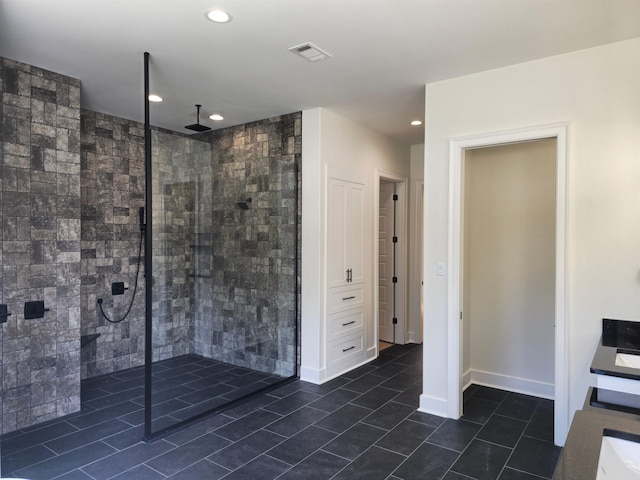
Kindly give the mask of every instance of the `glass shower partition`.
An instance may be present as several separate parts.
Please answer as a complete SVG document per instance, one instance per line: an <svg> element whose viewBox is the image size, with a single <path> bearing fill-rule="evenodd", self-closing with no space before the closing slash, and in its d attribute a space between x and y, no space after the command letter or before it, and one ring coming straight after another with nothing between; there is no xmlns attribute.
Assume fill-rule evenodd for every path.
<svg viewBox="0 0 640 480"><path fill-rule="evenodd" d="M211 206L211 144L155 129L152 133L153 233L152 244L153 281L152 294L152 359L152 431L156 432L176 424L190 415L192 404L181 398L192 389L186 385L194 376L190 373L198 359L194 357L195 308L210 301L210 295L203 294L211 284L210 265L202 254L211 241L211 218L206 213Z"/></svg>
<svg viewBox="0 0 640 480"><path fill-rule="evenodd" d="M298 256L298 166L293 155L262 158L240 154L223 132L190 137L154 129L152 133L153 192L152 233L152 330L151 431L155 434L165 432L210 412L227 407L256 392L270 388L297 375Z"/></svg>

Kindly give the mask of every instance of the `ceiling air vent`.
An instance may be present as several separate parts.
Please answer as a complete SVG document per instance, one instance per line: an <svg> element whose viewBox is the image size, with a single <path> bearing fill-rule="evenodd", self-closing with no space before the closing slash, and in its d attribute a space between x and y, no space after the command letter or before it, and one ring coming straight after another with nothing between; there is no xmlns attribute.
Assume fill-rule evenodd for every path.
<svg viewBox="0 0 640 480"><path fill-rule="evenodd" d="M290 51L299 56L311 62L314 62L331 58L330 54L311 43L308 42L306 43L289 48L289 52Z"/></svg>

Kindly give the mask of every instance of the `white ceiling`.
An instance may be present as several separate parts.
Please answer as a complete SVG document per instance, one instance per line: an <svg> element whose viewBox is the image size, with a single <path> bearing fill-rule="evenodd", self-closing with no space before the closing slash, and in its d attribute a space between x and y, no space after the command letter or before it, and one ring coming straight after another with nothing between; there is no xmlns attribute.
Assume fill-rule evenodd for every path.
<svg viewBox="0 0 640 480"><path fill-rule="evenodd" d="M151 53L151 90L166 98L163 103L151 105L151 120L154 125L188 133L182 126L195 122L195 103L203 104L201 123L218 128L322 106L409 145L423 142L423 127L410 127L409 121L424 118L424 84L441 80L640 36L640 0L0 0L0 55L81 79L83 107L130 119L143 121L143 51ZM331 59L311 64L289 52L288 48L309 41L332 54ZM221 25L205 20L205 11L220 6L232 14L233 22ZM224 114L224 122L213 122L206 117L214 111Z"/></svg>

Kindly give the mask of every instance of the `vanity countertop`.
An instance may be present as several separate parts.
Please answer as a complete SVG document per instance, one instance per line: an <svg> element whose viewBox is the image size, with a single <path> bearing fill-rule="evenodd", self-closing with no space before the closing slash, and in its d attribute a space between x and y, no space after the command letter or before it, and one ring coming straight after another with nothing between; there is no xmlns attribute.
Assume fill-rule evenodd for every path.
<svg viewBox="0 0 640 480"><path fill-rule="evenodd" d="M590 370L592 373L636 380L640 380L640 369L621 366L615 364L617 353L626 353L634 355L640 355L640 322L609 319L603 319L602 334L593 358Z"/></svg>
<svg viewBox="0 0 640 480"><path fill-rule="evenodd" d="M602 437L605 428L640 435L640 421L635 420L632 415L612 415L608 413L602 413L590 410L580 410L575 413L567 439L554 473L553 480L595 480L596 476Z"/></svg>
<svg viewBox="0 0 640 480"><path fill-rule="evenodd" d="M640 435L640 395L591 387L589 391L583 409L575 413L565 444L553 477L554 480L595 480L596 476L604 428ZM636 380L640 380L640 369L615 365L617 353L626 353L640 356L640 322L620 320L603 319L602 335L593 358L590 371L595 374Z"/></svg>
<svg viewBox="0 0 640 480"><path fill-rule="evenodd" d="M627 349L604 345L601 339L594 354L590 369L591 373L602 375L606 375L636 380L640 380L640 369L615 365L616 355L620 350L624 353L632 351ZM635 351L635 354L640 355L640 351Z"/></svg>

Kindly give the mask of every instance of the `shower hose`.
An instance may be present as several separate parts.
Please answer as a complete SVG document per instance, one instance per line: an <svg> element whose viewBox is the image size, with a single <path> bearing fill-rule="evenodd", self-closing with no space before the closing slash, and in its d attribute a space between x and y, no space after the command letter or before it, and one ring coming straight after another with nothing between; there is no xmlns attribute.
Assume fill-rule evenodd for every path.
<svg viewBox="0 0 640 480"><path fill-rule="evenodd" d="M140 269L142 247L145 230L141 224L139 246L137 258L137 265L135 277L134 287L132 297L126 312L120 319L112 319L107 316L103 309L103 301L101 298L97 300L102 316L109 322L114 324L119 323L125 320L128 316L131 311L135 298L138 286L138 281Z"/></svg>

